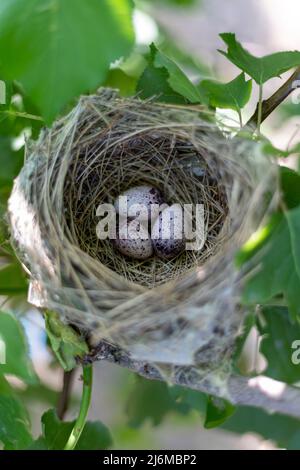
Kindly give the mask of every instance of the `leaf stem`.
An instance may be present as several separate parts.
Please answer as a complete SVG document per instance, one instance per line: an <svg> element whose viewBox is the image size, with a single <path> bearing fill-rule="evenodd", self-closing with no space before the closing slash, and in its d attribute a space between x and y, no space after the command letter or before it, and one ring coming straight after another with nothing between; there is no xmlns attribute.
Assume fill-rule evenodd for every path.
<svg viewBox="0 0 300 470"><path fill-rule="evenodd" d="M240 128L242 131L243 126L243 122L241 109L239 107L238 110L237 109L239 120Z"/></svg>
<svg viewBox="0 0 300 470"><path fill-rule="evenodd" d="M71 434L68 440L64 450L73 450L76 446L77 443L84 428L90 404L92 391L92 384L93 372L92 365L83 365L83 389L81 401L79 414Z"/></svg>
<svg viewBox="0 0 300 470"><path fill-rule="evenodd" d="M42 117L26 113L27 112L21 112L6 110L2 112L4 113L15 117L25 118L26 119L39 121L43 122L43 118Z"/></svg>
<svg viewBox="0 0 300 470"><path fill-rule="evenodd" d="M261 82L259 85L259 100L258 105L257 124L257 130L259 136L260 134L260 132L262 120L263 102L263 85Z"/></svg>

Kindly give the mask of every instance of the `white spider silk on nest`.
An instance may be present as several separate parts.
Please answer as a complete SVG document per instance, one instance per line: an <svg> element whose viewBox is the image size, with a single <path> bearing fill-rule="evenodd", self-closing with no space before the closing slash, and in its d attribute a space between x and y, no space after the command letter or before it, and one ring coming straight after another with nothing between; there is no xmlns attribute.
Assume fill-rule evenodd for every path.
<svg viewBox="0 0 300 470"><path fill-rule="evenodd" d="M31 276L30 303L57 311L66 322L76 325L83 331L91 333L94 344L103 339L127 351L135 359L152 363L168 364L175 368L191 366L202 377L207 377L211 371L229 367L236 337L240 333L244 315L239 303L239 293L242 280L234 265L234 255L254 231L258 229L265 215L276 202L277 186L277 167L262 154L260 144L250 140L226 139L210 121L201 119L197 110L119 98L116 93L103 88L97 95L82 98L70 114L55 124L52 129L43 131L37 143L31 143L27 151L27 161L15 183L9 203L9 216L13 242ZM216 170L227 197L228 213L215 250L207 260L182 274L150 289L128 280L81 249L67 221L64 195L66 178L73 170L75 154L91 155L88 151L94 142L105 134L105 150L99 150L92 158L102 159L100 168L104 168L108 149L114 148L121 136L125 142L128 135L138 136L154 130L189 140L196 149L206 156L207 164ZM126 127L120 117L126 115Z"/></svg>

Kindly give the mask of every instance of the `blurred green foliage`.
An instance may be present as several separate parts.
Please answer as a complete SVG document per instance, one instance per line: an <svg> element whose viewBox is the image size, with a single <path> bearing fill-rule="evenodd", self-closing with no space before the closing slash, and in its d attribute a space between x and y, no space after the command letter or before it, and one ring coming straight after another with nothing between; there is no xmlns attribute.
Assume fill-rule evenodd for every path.
<svg viewBox="0 0 300 470"><path fill-rule="evenodd" d="M300 450L300 420L277 414L271 414L259 409L251 407L239 407L236 412L222 427L222 428L232 432L240 434L249 433L255 434L261 436L267 440L273 441L279 448L284 448L288 450Z"/></svg>
<svg viewBox="0 0 300 470"><path fill-rule="evenodd" d="M252 89L252 81L244 79L246 74L242 73L232 81L224 84L211 80L204 80L200 83L199 87L203 94L207 95L207 99L210 106L239 111L247 104L250 98Z"/></svg>
<svg viewBox="0 0 300 470"><path fill-rule="evenodd" d="M228 51L220 51L243 72L227 84L212 79L209 67L192 57L170 38L160 26L158 41L147 49L134 44L134 31L132 23L133 0L104 1L95 0L60 2L48 0L2 0L0 4L0 78L6 84L6 104L0 104L0 294L8 301L27 294L28 282L10 244L5 215L12 185L24 162L24 134L36 139L41 128L69 110L81 93L93 92L101 85L118 88L123 96L138 95L141 99L155 96L159 101L180 104L208 105L212 110L217 107L241 112L250 99L253 79L259 85L300 64L300 51L282 52L259 58L249 53L232 33L221 34ZM233 365L235 369L249 331L255 326L262 337L260 349L267 362L264 373L269 377L292 384L299 381L298 366L291 362L291 345L299 334L300 304L300 194L299 173L283 167L279 173L282 196L277 212L251 243L247 243L238 257L239 268L244 268L246 260L252 268L243 292L243 301L253 313L256 303L263 304L259 316L249 315L245 324L244 335L238 339ZM260 410L242 407L236 408L226 401L195 391L138 378L123 399L127 422L118 434L126 440L137 436L131 427L140 429L146 425L159 426L170 414L184 420L194 414L200 425L208 429L218 426L236 433L254 432L287 448L299 448L300 434L299 421L288 417L268 414ZM0 365L0 441L6 449L63 449L75 422L61 422L53 409L43 414L41 422L42 432L38 440L33 441L29 416L25 406L36 400L55 406L58 393L39 381L31 363L29 348L19 318L10 311L0 313L0 335L6 346L7 363ZM62 367L67 371L75 367L77 358L86 355L87 347L81 336L61 322L56 314L46 314L46 328L50 344ZM113 446L112 435L101 422L88 422L76 449L104 449ZM139 9L146 5L148 14L153 6L184 7L196 5L196 0L137 1ZM299 144L283 151L265 141L264 152L276 158L299 154ZM281 106L283 119L300 114L298 105ZM7 376L18 377L25 385L24 389L16 389L7 381ZM274 305L279 301L283 306Z"/></svg>
<svg viewBox="0 0 300 470"><path fill-rule="evenodd" d="M63 450L74 426L74 422L60 421L57 416L55 410L48 410L42 417L42 423L43 435L41 436L29 446L29 450ZM75 450L103 450L112 446L112 438L108 429L101 422L87 422L76 446Z"/></svg>
<svg viewBox="0 0 300 470"><path fill-rule="evenodd" d="M16 397L13 390L3 376L0 375L0 414L1 418L0 435L0 441L4 446L4 450L19 450L27 448L31 444L32 440L30 432L30 422L28 413L20 399Z"/></svg>
<svg viewBox="0 0 300 470"><path fill-rule="evenodd" d="M145 422L150 421L154 427L159 425L169 413L176 413L183 416L195 411L199 414L200 421L207 430L218 426L228 419L235 411L235 407L223 399L217 399L201 392L188 389L178 386L174 386L170 387L166 384L162 382L150 381L140 377L136 377L135 383L129 393L127 402L126 411L129 426L134 427L141 427Z"/></svg>
<svg viewBox="0 0 300 470"><path fill-rule="evenodd" d="M163 54L153 43L150 47L150 52L148 58L148 64L140 78L136 88L140 97L144 99L149 98L153 96L157 96L157 100L170 103L177 103L181 104L186 103L201 103L201 95L199 91L193 83L188 78L176 64L176 63Z"/></svg>
<svg viewBox="0 0 300 470"><path fill-rule="evenodd" d="M134 35L131 22L132 4L129 0L119 0L114 7L110 0L102 0L101 4L96 0L64 2L54 2L50 0L2 0L0 7L0 45L1 69L4 79L19 81L49 125L68 102L80 94L94 89L105 80L110 63L122 56L129 53L134 41ZM18 29L18 37L14 34Z"/></svg>
<svg viewBox="0 0 300 470"><path fill-rule="evenodd" d="M292 362L293 347L294 342L300 340L300 325L297 323L292 324L287 307L269 306L261 308L257 321L258 330L262 337L260 348L261 352L267 360L267 367L263 374L276 380L291 384L295 384L300 381L300 369L299 364Z"/></svg>

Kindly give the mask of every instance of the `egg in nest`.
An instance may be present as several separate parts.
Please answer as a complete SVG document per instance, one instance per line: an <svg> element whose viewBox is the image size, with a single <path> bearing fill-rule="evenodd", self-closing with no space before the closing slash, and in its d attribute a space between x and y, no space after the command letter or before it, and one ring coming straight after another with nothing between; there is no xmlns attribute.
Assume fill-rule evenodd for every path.
<svg viewBox="0 0 300 470"><path fill-rule="evenodd" d="M116 211L121 218L134 218L139 217L139 220L144 221L150 221L151 217L151 207L154 213L154 205L158 206L163 204L164 200L161 192L155 187L148 185L142 185L133 187L122 193L116 200L114 206ZM158 207L156 207L156 214L152 214L154 219L158 215Z"/></svg>
<svg viewBox="0 0 300 470"><path fill-rule="evenodd" d="M184 212L182 208L179 204L174 204L161 211L152 228L151 235L152 242L155 254L161 258L168 259L173 258L183 252L185 248L184 223Z"/></svg>
<svg viewBox="0 0 300 470"><path fill-rule="evenodd" d="M148 230L142 223L137 220L128 221L126 220L121 223L119 227L117 239L115 241L116 246L121 253L134 259L143 260L147 259L152 256L153 252L153 247Z"/></svg>

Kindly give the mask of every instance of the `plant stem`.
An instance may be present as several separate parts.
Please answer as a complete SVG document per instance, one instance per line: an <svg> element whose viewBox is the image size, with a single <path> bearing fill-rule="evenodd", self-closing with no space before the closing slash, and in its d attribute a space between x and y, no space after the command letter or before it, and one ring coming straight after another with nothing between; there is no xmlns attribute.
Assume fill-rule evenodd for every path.
<svg viewBox="0 0 300 470"><path fill-rule="evenodd" d="M238 114L240 127L241 131L243 127L243 121L242 116L241 109L238 109L237 113L238 111Z"/></svg>
<svg viewBox="0 0 300 470"><path fill-rule="evenodd" d="M260 131L262 120L263 102L263 84L260 84L259 87L259 100L258 105L257 124L257 129L258 135L260 135Z"/></svg>
<svg viewBox="0 0 300 470"><path fill-rule="evenodd" d="M68 408L72 386L73 376L74 378L74 373L76 369L74 369L70 371L64 371L63 378L63 385L62 392L61 392L57 406L57 414L60 420L64 420L63 419Z"/></svg>
<svg viewBox="0 0 300 470"><path fill-rule="evenodd" d="M295 71L289 78L271 97L266 100L262 102L262 111L261 122L263 122L283 101L296 89L300 87L300 66ZM247 126L257 125L256 124L258 120L258 114L259 102L255 111L255 112L246 125Z"/></svg>
<svg viewBox="0 0 300 470"><path fill-rule="evenodd" d="M43 118L42 117L26 113L27 112L21 112L6 110L2 112L4 113L15 117L19 117L31 120L34 120L43 122Z"/></svg>
<svg viewBox="0 0 300 470"><path fill-rule="evenodd" d="M73 450L76 446L77 443L84 428L90 404L91 399L92 387L92 382L93 372L92 365L83 365L83 389L81 401L79 414L71 434L68 440L64 450Z"/></svg>

